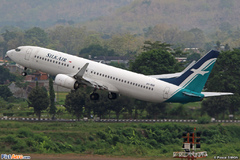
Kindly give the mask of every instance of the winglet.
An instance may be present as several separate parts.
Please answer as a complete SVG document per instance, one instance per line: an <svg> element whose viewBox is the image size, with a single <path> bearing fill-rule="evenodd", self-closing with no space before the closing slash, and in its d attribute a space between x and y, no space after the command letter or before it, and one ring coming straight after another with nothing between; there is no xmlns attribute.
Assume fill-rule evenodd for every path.
<svg viewBox="0 0 240 160"><path fill-rule="evenodd" d="M83 76L89 64L90 63L86 63L81 69L74 77L76 77L76 79L79 79L77 80L82 79Z"/></svg>

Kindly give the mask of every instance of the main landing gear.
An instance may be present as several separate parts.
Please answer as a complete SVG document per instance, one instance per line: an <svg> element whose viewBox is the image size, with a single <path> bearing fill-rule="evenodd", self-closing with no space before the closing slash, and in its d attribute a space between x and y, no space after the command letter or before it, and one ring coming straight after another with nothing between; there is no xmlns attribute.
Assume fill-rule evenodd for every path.
<svg viewBox="0 0 240 160"><path fill-rule="evenodd" d="M26 69L27 71L27 67L24 67L24 71L22 72L22 76L26 76L27 74Z"/></svg>
<svg viewBox="0 0 240 160"><path fill-rule="evenodd" d="M108 97L110 100L116 99L117 98L117 94L115 93L109 92Z"/></svg>
<svg viewBox="0 0 240 160"><path fill-rule="evenodd" d="M94 92L96 91L94 89L93 93L90 94L90 99L93 100L99 100L99 94ZM117 98L117 94L115 93L109 92L108 97L110 100L113 100Z"/></svg>
<svg viewBox="0 0 240 160"><path fill-rule="evenodd" d="M98 100L99 98L99 94L94 92L90 94L90 99L93 100Z"/></svg>

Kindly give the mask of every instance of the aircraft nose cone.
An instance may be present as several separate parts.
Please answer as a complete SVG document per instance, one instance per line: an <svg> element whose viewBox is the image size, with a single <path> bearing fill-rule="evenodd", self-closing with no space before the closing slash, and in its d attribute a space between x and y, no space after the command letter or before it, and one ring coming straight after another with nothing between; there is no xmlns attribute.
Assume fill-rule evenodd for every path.
<svg viewBox="0 0 240 160"><path fill-rule="evenodd" d="M11 50L7 51L7 52L5 56L5 58L10 57L11 57L12 53L12 50Z"/></svg>

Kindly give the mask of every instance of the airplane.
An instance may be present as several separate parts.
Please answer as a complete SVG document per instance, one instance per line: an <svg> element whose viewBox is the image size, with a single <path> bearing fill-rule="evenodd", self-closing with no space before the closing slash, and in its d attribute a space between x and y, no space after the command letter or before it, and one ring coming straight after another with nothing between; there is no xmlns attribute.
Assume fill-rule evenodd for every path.
<svg viewBox="0 0 240 160"><path fill-rule="evenodd" d="M96 91L99 89L108 91L108 98L112 100L117 98L120 94L144 101L161 103L164 102L175 102L184 103L200 101L205 97L229 95L233 95L233 93L219 92L202 92L204 86L215 63L219 54L219 51L212 50L195 63L191 64L184 71L175 74L153 75L150 76L136 73L118 68L72 55L50 49L34 46L21 46L6 52L6 57L8 57L18 64L24 66L23 76L26 76L26 69L29 68L41 71L55 76L55 84L74 90L79 88L80 84L84 84L93 87L93 91L90 95L91 100L99 100L99 95Z"/></svg>

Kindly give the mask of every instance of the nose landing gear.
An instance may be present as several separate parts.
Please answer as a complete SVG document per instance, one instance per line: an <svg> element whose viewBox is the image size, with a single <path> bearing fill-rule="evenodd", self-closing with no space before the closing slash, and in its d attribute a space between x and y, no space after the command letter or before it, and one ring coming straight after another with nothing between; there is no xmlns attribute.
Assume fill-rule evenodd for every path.
<svg viewBox="0 0 240 160"><path fill-rule="evenodd" d="M22 76L26 76L27 74L26 69L27 71L27 67L24 67L24 71L22 72Z"/></svg>

